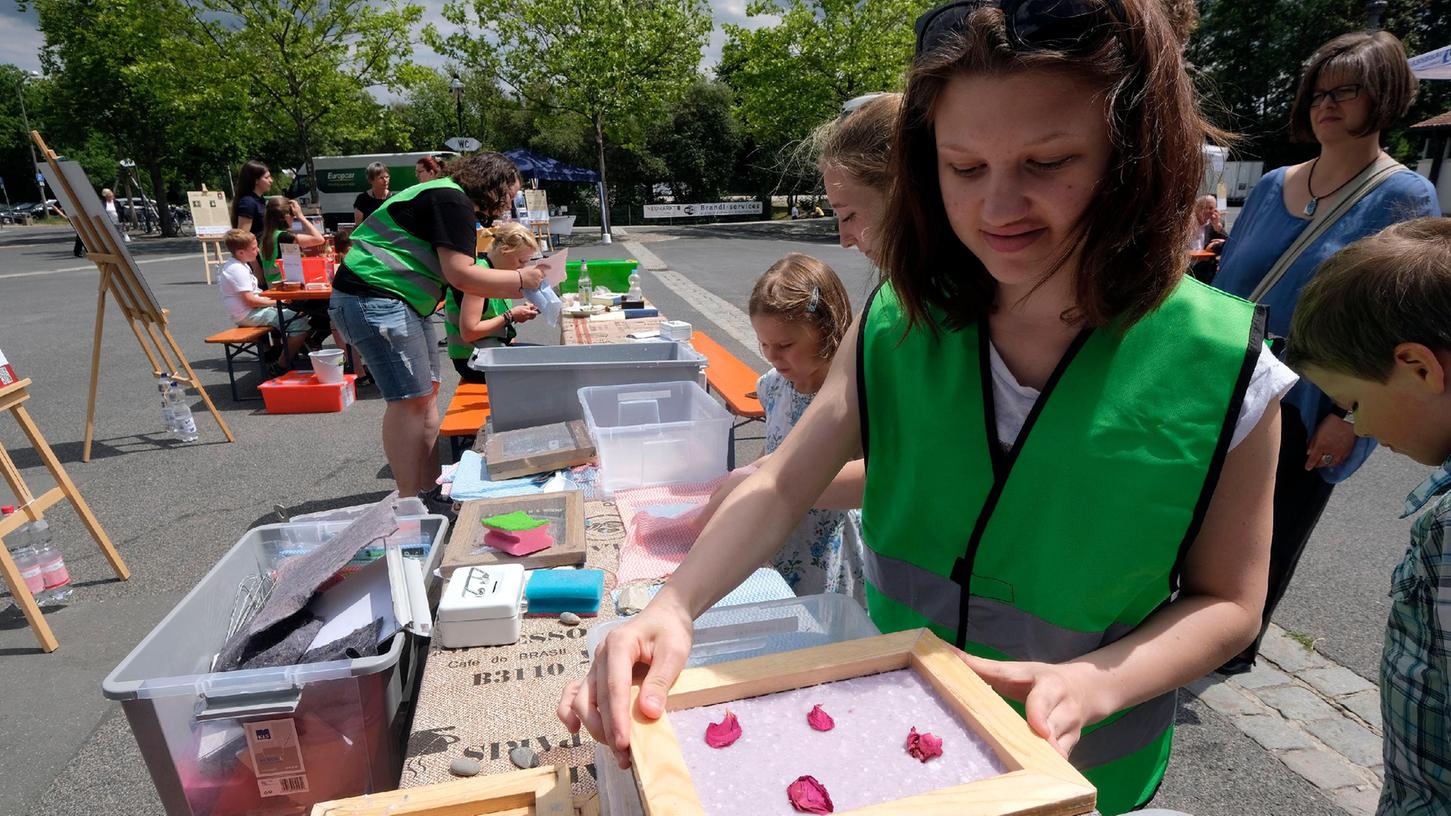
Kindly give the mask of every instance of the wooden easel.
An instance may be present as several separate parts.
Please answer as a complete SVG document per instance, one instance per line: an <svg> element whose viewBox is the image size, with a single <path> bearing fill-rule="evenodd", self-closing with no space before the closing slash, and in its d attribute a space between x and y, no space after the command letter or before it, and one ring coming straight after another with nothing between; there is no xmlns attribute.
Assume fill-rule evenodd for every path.
<svg viewBox="0 0 1451 816"><path fill-rule="evenodd" d="M14 417L58 485L37 497L32 494L5 448L0 445L0 472L21 505L18 512L0 521L0 538L29 522L41 519L45 510L63 500L69 500L120 580L129 579L129 570L25 408L23 404L29 397L27 388L32 381L23 379L0 389L0 410L8 410ZM20 607L45 653L56 650L59 644L44 618L33 596L22 580L18 569L6 548L0 547L0 567L12 597Z"/></svg>
<svg viewBox="0 0 1451 816"><path fill-rule="evenodd" d="M112 295L151 365L154 377L165 375L197 391L229 443L236 440L168 329L168 311L160 306L130 256L118 240L115 228L99 205L99 200L89 186L72 185L55 153L49 149L38 132L31 130L31 137L45 158L53 188L68 209L71 222L100 273L87 412L82 461L89 462L94 434L94 421L106 300L108 293Z"/></svg>
<svg viewBox="0 0 1451 816"><path fill-rule="evenodd" d="M213 232L212 228L223 226L218 221L230 225L230 212L223 192L212 193L205 185L201 185L200 196L193 192L188 192L188 203L191 210L193 227L202 249L204 274L206 283L211 286L213 263L219 267L227 262L223 236L218 234L202 234ZM223 206L216 208L212 197ZM220 208L221 214L212 212ZM224 214L226 219L218 217Z"/></svg>

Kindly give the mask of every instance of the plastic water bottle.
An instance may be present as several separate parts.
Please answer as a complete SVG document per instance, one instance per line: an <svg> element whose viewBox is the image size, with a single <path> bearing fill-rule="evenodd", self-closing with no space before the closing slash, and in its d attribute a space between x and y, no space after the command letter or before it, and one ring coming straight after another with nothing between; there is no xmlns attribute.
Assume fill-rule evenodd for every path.
<svg viewBox="0 0 1451 816"><path fill-rule="evenodd" d="M186 395L180 384L174 380L170 382L167 395L173 418L176 438L183 442L194 442L198 440L198 435L192 412L187 404Z"/></svg>
<svg viewBox="0 0 1451 816"><path fill-rule="evenodd" d="M36 600L42 606L47 606L61 604L68 600L73 591L69 574L60 551L52 544L48 521L42 519L29 524L31 545L35 550L42 578L43 592Z"/></svg>
<svg viewBox="0 0 1451 816"><path fill-rule="evenodd" d="M592 305L592 281L587 270L587 262L581 262L580 271L577 281L577 289L579 297L579 302L581 307L588 307Z"/></svg>
<svg viewBox="0 0 1451 816"><path fill-rule="evenodd" d="M625 300L636 302L643 302L644 298L642 293L640 276L637 271L631 271L628 280L629 285L627 294Z"/></svg>
<svg viewBox="0 0 1451 816"><path fill-rule="evenodd" d="M175 418L171 402L169 390L170 380L164 375L158 375L157 380L157 386L160 397L161 408L164 427L167 437L174 437L176 431Z"/></svg>
<svg viewBox="0 0 1451 816"><path fill-rule="evenodd" d="M44 581L37 551L31 545L31 525L27 524L20 527L5 537L5 543L25 585L32 595L38 598L44 594ZM8 505L0 509L4 517L15 513L15 508Z"/></svg>

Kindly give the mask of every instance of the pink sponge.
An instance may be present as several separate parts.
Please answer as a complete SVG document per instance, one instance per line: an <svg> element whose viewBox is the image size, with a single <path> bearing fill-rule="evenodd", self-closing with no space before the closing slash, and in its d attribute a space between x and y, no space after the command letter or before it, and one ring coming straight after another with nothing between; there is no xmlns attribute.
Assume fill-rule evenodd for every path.
<svg viewBox="0 0 1451 816"><path fill-rule="evenodd" d="M483 544L513 556L523 556L549 548L555 543L547 526L525 531L507 532L491 529L485 534Z"/></svg>

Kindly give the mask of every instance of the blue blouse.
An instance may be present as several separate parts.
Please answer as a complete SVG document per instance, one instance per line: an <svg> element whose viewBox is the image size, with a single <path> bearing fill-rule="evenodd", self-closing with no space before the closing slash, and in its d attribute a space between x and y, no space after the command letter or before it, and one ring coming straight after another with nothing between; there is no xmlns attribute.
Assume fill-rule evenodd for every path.
<svg viewBox="0 0 1451 816"><path fill-rule="evenodd" d="M1302 288L1312 279L1319 264L1344 246L1399 222L1425 216L1440 216L1436 190L1427 179L1413 172L1400 172L1390 177L1335 222L1319 239L1307 247L1278 283L1260 300L1268 309L1267 331L1273 336L1288 337L1291 318ZM1226 243L1215 286L1232 294L1247 298L1284 251L1297 239L1311 219L1290 212L1284 204L1283 193L1287 168L1279 168L1264 176L1251 192ZM1332 412L1333 403L1304 377L1282 400L1282 404L1297 411L1309 434L1313 434L1322 419ZM1375 448L1374 440L1358 439L1352 455L1339 467L1318 469L1327 482L1336 483L1352 475Z"/></svg>

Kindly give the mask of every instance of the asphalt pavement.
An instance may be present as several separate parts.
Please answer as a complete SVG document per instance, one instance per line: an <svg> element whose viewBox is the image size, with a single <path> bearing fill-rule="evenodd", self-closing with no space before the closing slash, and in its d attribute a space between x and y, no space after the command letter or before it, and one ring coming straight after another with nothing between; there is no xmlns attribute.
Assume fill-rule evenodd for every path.
<svg viewBox="0 0 1451 816"><path fill-rule="evenodd" d="M274 504L296 513L375 500L392 488L378 437L383 404L373 388L342 414L269 416L257 402L232 403L220 350L202 339L228 326L215 288L205 284L194 240L139 238L129 246L160 301L170 310L171 329L237 438L228 445L197 399L192 402L201 440L188 446L165 438L148 363L114 305L107 308L94 453L91 463L80 462L98 277L93 266L71 255L72 233L58 228L0 228L0 345L20 374L33 380L28 408L133 571L130 581L118 582L67 506L51 513L55 534L79 587L71 603L46 615L62 647L44 655L15 606L0 609L0 768L6 790L0 813L159 814L160 804L120 707L100 696L100 681L249 527L274 520ZM1416 464L1381 451L1334 496L1276 620L1293 633L1312 639L1323 654L1373 681L1376 675L1390 569L1405 548L1407 523L1395 520L1403 497L1424 475ZM1237 729L1226 717L1184 694L1172 769L1154 805L1195 813L1291 816L1344 812ZM873 285L873 270L859 254L836 246L829 220L734 227L627 228L628 238L662 260L670 272L742 310L754 278L788 250L814 253L838 270L858 308ZM708 330L739 357L765 369L748 340L717 327L731 321L707 300L674 289L647 271L644 291L668 315ZM10 419L0 417L0 438L33 488L47 490L50 479ZM571 257L625 257L628 249L620 244L574 246ZM525 326L524 339L548 343L550 331L538 324ZM743 442L737 457L748 461L759 442ZM448 373L441 397L446 401L456 380Z"/></svg>

